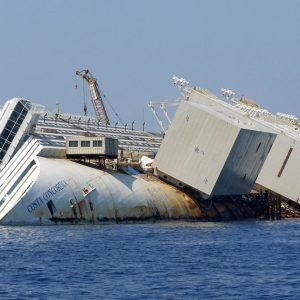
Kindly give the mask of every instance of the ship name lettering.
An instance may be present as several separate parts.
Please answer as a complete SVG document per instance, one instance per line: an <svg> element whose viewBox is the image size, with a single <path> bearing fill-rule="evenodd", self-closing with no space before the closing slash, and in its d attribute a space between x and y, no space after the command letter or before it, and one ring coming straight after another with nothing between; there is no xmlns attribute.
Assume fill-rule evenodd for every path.
<svg viewBox="0 0 300 300"><path fill-rule="evenodd" d="M59 182L55 185L50 188L43 194L43 198L45 201L49 199L53 196L58 192L64 189L68 184L64 181L61 181Z"/></svg>
<svg viewBox="0 0 300 300"><path fill-rule="evenodd" d="M27 207L28 212L30 213L37 209L40 205L44 203L42 198L40 197L37 198L32 202Z"/></svg>
<svg viewBox="0 0 300 300"><path fill-rule="evenodd" d="M33 212L45 202L43 201L46 201L50 199L57 193L63 190L68 184L67 182L63 180L64 181L59 181L58 183L51 187L40 196L38 197L30 203L27 207L28 212L31 213Z"/></svg>

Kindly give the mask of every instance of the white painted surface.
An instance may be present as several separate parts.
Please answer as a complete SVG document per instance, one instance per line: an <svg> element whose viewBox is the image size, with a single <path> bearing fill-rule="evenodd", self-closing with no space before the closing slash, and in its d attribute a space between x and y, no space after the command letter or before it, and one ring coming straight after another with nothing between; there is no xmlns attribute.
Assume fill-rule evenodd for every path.
<svg viewBox="0 0 300 300"><path fill-rule="evenodd" d="M300 196L300 141L294 139L287 135L283 134L278 134L266 161L257 179L257 183L260 185L294 201L299 202ZM278 177L280 171L286 158L290 148L293 148L291 154L288 159L280 177Z"/></svg>
<svg viewBox="0 0 300 300"><path fill-rule="evenodd" d="M222 104L194 90L189 101L182 102L178 108L157 155L154 162L155 173L175 184L188 185L207 195L227 195L247 193L251 190L267 154L270 145L275 137L272 131L266 127L240 114L236 109L226 103ZM260 142L261 145L257 153L256 151Z"/></svg>
<svg viewBox="0 0 300 300"><path fill-rule="evenodd" d="M88 154L101 155L99 154L106 155L117 156L118 154L118 140L113 138L102 136L95 136L91 137L85 136L75 136L71 137L67 137L66 140L66 154L69 155L81 155ZM74 142L74 141L78 143L78 146L74 147L74 146L70 147L70 142ZM95 142L100 142L102 146L93 146L94 141ZM85 147L82 146L82 142L87 143L85 142L89 142L89 146L85 146Z"/></svg>
<svg viewBox="0 0 300 300"><path fill-rule="evenodd" d="M23 194L15 205L1 220L2 224L44 224L54 223L51 218L65 219L74 218L74 210L75 208L78 218L83 218L87 222L94 220L95 223L107 220L126 219L131 218L141 220L153 217L167 218L190 218L198 216L200 211L190 198L176 189L156 180L144 179L140 176L131 176L119 173L110 173L88 167L63 159L53 159L36 157L39 172L33 185ZM47 204L51 200L55 208L52 216ZM77 205L72 210L70 200ZM79 206L82 208L80 213Z"/></svg>
<svg viewBox="0 0 300 300"><path fill-rule="evenodd" d="M27 108L28 112L27 112L25 117L21 124L20 123L17 131L14 135L14 137L10 144L8 149L5 152L5 154L2 160L0 160L0 169L3 169L4 167L9 161L14 154L15 151L23 144L25 136L30 132L32 128L36 123L43 108L42 106L30 103L30 101L25 99L19 98L14 98L8 101L7 101L3 109L0 114L0 136L6 127L9 128L16 125L17 119L14 119L14 122L10 121L13 125L9 124L9 126L7 127L7 125L14 111L14 110L20 101L29 102L27 103L31 106ZM20 118L19 117L21 112L17 112L15 118ZM10 129L10 135L13 131ZM26 105L22 105L23 108ZM0 142L3 143L3 141Z"/></svg>

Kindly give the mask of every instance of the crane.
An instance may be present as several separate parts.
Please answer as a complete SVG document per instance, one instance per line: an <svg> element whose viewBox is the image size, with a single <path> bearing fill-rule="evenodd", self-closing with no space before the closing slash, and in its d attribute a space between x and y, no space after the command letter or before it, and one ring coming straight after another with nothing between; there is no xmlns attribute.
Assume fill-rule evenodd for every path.
<svg viewBox="0 0 300 300"><path fill-rule="evenodd" d="M170 126L171 122L171 120L169 116L167 111L167 107L174 106L178 106L182 100L183 99L176 99L172 101L165 100L165 101L158 102L154 102L150 101L148 104L148 106L151 110L164 134L166 132L166 128L164 127L163 123L155 109L155 106L159 105L160 108L164 114Z"/></svg>
<svg viewBox="0 0 300 300"><path fill-rule="evenodd" d="M164 128L162 120L160 119L155 109L155 106L153 102L151 100L148 105L148 106L151 110L157 121L159 125L162 130L163 133L167 132L166 131L166 129Z"/></svg>
<svg viewBox="0 0 300 300"><path fill-rule="evenodd" d="M104 124L109 125L110 123L109 117L102 98L97 82L96 78L93 77L89 71L90 70L83 70L81 71L76 71L76 75L81 76L87 83L90 91L91 99L96 116L99 122Z"/></svg>

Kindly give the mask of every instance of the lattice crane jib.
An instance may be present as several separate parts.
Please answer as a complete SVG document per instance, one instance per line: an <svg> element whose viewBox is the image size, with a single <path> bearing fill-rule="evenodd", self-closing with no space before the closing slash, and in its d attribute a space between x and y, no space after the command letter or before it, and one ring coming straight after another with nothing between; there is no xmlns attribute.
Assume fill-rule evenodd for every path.
<svg viewBox="0 0 300 300"><path fill-rule="evenodd" d="M90 91L91 99L96 116L96 117L100 123L107 124L109 125L110 123L109 117L100 92L96 78L95 78L90 74L89 70L83 70L81 71L76 71L76 75L81 76L87 83Z"/></svg>

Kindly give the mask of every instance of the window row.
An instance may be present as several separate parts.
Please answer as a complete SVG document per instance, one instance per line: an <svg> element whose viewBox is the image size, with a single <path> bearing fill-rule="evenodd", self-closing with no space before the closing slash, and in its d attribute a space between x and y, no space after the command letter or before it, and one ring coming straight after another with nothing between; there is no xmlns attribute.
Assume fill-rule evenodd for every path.
<svg viewBox="0 0 300 300"><path fill-rule="evenodd" d="M80 141L80 147L91 147L91 141L87 141L84 140ZM92 141L92 146L95 147L102 147L102 140L96 140ZM69 147L78 147L79 143L79 141L75 140L71 140L73 141L69 141Z"/></svg>
<svg viewBox="0 0 300 300"><path fill-rule="evenodd" d="M22 101L21 101L16 104L16 105L5 127L0 135L0 160L2 160L5 154L19 129L27 114L30 107L27 107L26 102Z"/></svg>

